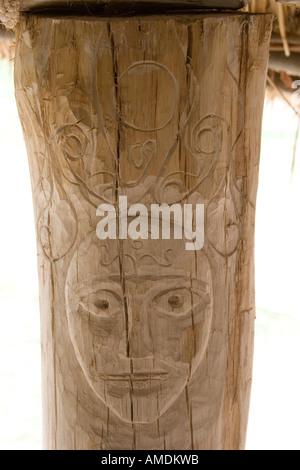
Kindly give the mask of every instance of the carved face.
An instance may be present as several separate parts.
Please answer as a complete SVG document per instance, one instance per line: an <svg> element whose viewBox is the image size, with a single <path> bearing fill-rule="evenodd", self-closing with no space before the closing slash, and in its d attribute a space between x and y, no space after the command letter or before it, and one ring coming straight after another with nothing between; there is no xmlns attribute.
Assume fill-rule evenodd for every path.
<svg viewBox="0 0 300 470"><path fill-rule="evenodd" d="M186 252L182 240L122 241L121 260L118 254L120 250L117 241L100 241L92 233L75 253L69 269L66 291L68 319L71 336L78 360L91 387L106 405L125 421L139 423L150 423L156 420L172 405L182 392L201 362L207 348L213 312L211 272L204 252Z"/></svg>

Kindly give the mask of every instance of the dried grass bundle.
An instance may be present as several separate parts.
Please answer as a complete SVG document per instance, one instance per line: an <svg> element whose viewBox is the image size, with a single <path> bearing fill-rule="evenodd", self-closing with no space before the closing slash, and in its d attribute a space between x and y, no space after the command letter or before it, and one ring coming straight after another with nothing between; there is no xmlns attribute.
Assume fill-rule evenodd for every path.
<svg viewBox="0 0 300 470"><path fill-rule="evenodd" d="M0 0L0 21L4 24L6 28L10 29L14 29L18 23L19 21L20 8L21 0Z"/></svg>

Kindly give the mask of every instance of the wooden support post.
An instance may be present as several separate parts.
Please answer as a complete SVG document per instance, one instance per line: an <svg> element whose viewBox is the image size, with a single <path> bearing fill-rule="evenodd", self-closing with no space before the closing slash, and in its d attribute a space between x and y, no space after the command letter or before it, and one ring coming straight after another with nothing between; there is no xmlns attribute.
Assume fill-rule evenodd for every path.
<svg viewBox="0 0 300 470"><path fill-rule="evenodd" d="M48 449L153 449L157 450L214 449L244 449L251 384L255 309L254 288L254 224L260 148L261 124L272 17L267 15L200 13L120 18L23 16L18 30L15 72L16 95L28 151L37 229L41 306L43 380L44 446ZM205 233L203 249L196 251L186 250L186 239L151 239L147 229L136 241L118 234L124 219L116 223L117 239L100 240L95 232L101 217L95 213L100 204L110 204L120 216L119 196L127 196L128 208L133 204L177 204L180 210L184 204L205 204ZM127 224L136 220L130 213Z"/></svg>

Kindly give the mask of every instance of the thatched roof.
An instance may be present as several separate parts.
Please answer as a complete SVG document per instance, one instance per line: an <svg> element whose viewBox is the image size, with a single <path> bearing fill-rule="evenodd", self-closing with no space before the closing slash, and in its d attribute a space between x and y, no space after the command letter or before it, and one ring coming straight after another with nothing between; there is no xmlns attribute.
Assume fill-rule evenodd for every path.
<svg viewBox="0 0 300 470"><path fill-rule="evenodd" d="M285 56L289 57L293 53L300 53L300 0L298 2L298 7L292 3L287 1L278 3L274 0L253 0L248 8L250 12L270 12L274 14L274 20L273 33L271 41L271 52L284 52Z"/></svg>
<svg viewBox="0 0 300 470"><path fill-rule="evenodd" d="M17 24L19 20L19 12L21 5L21 0L0 0L0 19L2 23L7 27L5 28L13 29Z"/></svg>
<svg viewBox="0 0 300 470"><path fill-rule="evenodd" d="M293 83L300 78L300 0L280 0L280 2L275 0L252 0L247 10L252 13L259 13L266 12L274 14L273 32L271 37L269 66L268 79L268 96L272 97L277 95L284 99L290 99L289 95L294 93Z"/></svg>

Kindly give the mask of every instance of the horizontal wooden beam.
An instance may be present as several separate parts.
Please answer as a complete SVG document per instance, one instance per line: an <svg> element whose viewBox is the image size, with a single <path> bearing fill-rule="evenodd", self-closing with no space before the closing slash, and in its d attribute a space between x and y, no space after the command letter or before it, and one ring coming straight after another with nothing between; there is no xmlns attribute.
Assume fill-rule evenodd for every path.
<svg viewBox="0 0 300 470"><path fill-rule="evenodd" d="M300 5L300 0L275 0L279 3L292 4L298 5L296 4Z"/></svg>
<svg viewBox="0 0 300 470"><path fill-rule="evenodd" d="M218 9L227 10L225 9L237 10L241 8L250 1L246 0L140 0L136 1L130 0L86 0L88 1L76 0L21 0L21 10L25 12L61 11L73 13L78 13L85 12L94 13L99 11L105 13L116 12L123 12L127 13L142 12L146 9L149 14L152 10L156 13L167 10L181 9Z"/></svg>
<svg viewBox="0 0 300 470"><path fill-rule="evenodd" d="M275 51L271 51L269 61L269 68L277 72L281 72L283 71L291 75L300 76L300 54L295 52L290 57L286 57L283 52Z"/></svg>

